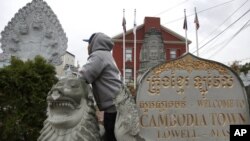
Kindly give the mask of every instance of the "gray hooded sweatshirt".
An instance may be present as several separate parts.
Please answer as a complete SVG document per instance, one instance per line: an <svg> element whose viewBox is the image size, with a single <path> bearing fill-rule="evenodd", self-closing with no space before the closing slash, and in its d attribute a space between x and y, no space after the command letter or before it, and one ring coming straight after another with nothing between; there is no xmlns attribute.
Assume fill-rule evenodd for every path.
<svg viewBox="0 0 250 141"><path fill-rule="evenodd" d="M80 72L82 76L82 78L86 80L88 84L89 83L92 84L93 90L93 92L98 108L103 111L112 113L116 111L115 104L114 106L113 100L119 92L122 87L122 81L120 75L120 73L118 69L111 53L114 44L113 43L110 37L102 33L96 33L92 40L90 44L89 43L90 47L89 56L87 62L82 68Z"/></svg>

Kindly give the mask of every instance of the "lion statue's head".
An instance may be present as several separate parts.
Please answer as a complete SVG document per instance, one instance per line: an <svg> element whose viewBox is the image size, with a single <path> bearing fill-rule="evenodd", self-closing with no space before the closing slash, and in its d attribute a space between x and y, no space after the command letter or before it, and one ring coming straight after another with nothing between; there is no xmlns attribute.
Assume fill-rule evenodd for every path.
<svg viewBox="0 0 250 141"><path fill-rule="evenodd" d="M65 77L58 82L51 90L48 94L47 99L48 106L47 111L47 118L44 123L44 126L40 133L41 134L37 141L95 141L99 141L100 137L98 123L95 113L95 111L93 99L90 98L90 89L88 85L82 80L75 77Z"/></svg>

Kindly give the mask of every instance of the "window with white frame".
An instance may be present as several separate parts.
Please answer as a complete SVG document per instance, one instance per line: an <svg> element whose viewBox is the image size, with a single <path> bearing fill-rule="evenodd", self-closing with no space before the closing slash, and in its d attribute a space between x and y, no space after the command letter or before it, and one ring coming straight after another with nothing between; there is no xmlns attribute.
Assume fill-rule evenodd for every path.
<svg viewBox="0 0 250 141"><path fill-rule="evenodd" d="M176 53L177 55L176 50L177 49L171 49L170 52L170 59L175 59L177 57Z"/></svg>
<svg viewBox="0 0 250 141"><path fill-rule="evenodd" d="M126 56L125 60L128 61L132 61L132 48L126 48L125 53L125 58Z"/></svg>
<svg viewBox="0 0 250 141"><path fill-rule="evenodd" d="M125 81L128 82L132 80L132 69L125 69L125 78L126 76Z"/></svg>

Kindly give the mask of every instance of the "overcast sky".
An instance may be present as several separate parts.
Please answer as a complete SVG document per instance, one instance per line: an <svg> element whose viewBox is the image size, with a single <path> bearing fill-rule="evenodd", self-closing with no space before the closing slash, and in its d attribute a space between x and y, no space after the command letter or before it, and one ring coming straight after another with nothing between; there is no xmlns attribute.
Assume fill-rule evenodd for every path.
<svg viewBox="0 0 250 141"><path fill-rule="evenodd" d="M250 11L249 13L250 4L250 0L152 0L80 0L45 0L57 16L68 38L68 51L75 55L81 66L86 62L87 56L87 44L82 41L82 39L87 38L94 32L103 32L112 37L122 32L122 25L123 9L125 9L125 16L127 23L127 29L133 28L134 18L134 9L136 9L136 21L137 25L143 24L145 16L157 17L161 17L161 25L162 25L170 29L183 36L185 36L185 32L183 29L184 9L186 9L188 25L188 31L187 33L188 39L192 41L190 48L190 52L196 54L196 43L194 23L194 7L196 7L200 24L200 27L198 31L199 43L199 47L202 47L199 52L202 58L213 60L226 64L231 63L236 60L241 61L241 63L250 62ZM33 0L0 0L0 31L2 31L17 11ZM210 39L214 39L210 43Z"/></svg>

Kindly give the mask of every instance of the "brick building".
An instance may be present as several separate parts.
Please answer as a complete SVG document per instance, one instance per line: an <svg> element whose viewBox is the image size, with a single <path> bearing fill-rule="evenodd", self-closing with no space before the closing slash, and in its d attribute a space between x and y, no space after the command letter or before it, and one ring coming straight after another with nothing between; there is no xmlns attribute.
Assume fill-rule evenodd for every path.
<svg viewBox="0 0 250 141"><path fill-rule="evenodd" d="M152 67L158 64L165 62L165 61L177 58L186 52L185 41L185 37L184 37L165 27L160 24L160 18L154 17L145 17L144 24L137 26L136 33L136 75L144 73L147 69ZM131 29L126 32L125 37L125 70L126 82L133 81L134 61L134 38L133 29ZM113 50L113 56L121 73L123 74L123 33L121 33L112 38L115 44ZM188 41L189 45L191 42L189 39Z"/></svg>

